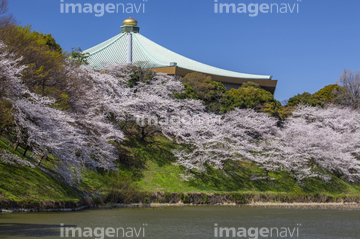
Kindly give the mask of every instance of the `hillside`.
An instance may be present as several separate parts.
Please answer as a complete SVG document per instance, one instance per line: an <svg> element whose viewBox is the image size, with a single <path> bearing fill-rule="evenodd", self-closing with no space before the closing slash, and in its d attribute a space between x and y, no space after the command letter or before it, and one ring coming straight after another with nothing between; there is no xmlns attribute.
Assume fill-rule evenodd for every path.
<svg viewBox="0 0 360 239"><path fill-rule="evenodd" d="M290 99L287 106L281 105L272 94L253 83L244 83L240 88L228 90L220 83L201 73L190 73L182 79L171 75L159 74L132 64L105 64L100 68L92 68L86 65L87 56L79 52L65 53L51 36L32 31L30 27L25 27L8 24L1 29L0 56L0 127L1 145L0 158L2 179L0 193L3 206L13 202L23 202L22 206L49 201L64 205L88 204L106 202L138 202L148 200L145 193L178 193L178 199L189 202L186 193L234 193L280 195L289 195L300 200L311 200L326 195L336 198L359 194L360 170L360 113L356 105L349 105L348 85L329 85L313 95L306 93ZM358 77L353 74L344 75L355 81Z"/></svg>
<svg viewBox="0 0 360 239"><path fill-rule="evenodd" d="M135 195L142 192L151 193L163 192L168 193L205 193L209 194L218 193L237 193L245 195L268 195L293 197L295 201L301 201L303 197L319 197L342 198L351 196L360 197L360 184L349 184L333 176L330 184L317 179L304 180L302 188L297 184L296 180L287 173L270 173L271 181L265 180L254 181L250 180L253 175L263 176L264 171L257 166L244 162L229 162L223 172L209 167L207 173L197 175L188 181L182 180L183 168L173 165L176 160L169 152L175 146L163 137L154 137L150 148L148 143L135 140L129 143L128 157L136 157L142 162L141 167L122 168L118 173L114 173L86 171L83 180L78 186L69 186L54 178L55 173L52 169L54 165L50 161L44 163L41 168L33 168L1 163L0 172L1 179L0 194L0 208L5 208L11 205L20 205L24 207L41 204L45 207L74 207L74 205L82 205L88 200L92 201L92 203L134 201L140 200ZM1 142L1 148L22 157L23 149L18 147L17 153L7 146L8 142L3 138ZM110 195L116 191L119 198L114 198ZM36 162L31 157L27 156L25 160Z"/></svg>

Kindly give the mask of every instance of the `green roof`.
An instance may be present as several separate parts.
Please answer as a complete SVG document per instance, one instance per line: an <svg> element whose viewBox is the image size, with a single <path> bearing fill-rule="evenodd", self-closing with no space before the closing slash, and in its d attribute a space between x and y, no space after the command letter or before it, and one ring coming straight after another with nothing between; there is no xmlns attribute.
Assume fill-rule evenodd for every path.
<svg viewBox="0 0 360 239"><path fill-rule="evenodd" d="M133 64L146 68L155 68L173 66L176 62L176 66L193 71L200 72L207 74L215 75L238 78L270 80L272 77L268 75L257 75L240 73L222 69L204 64L187 58L165 48L159 45L138 33L132 32L133 40ZM90 65L101 69L103 63L127 63L127 41L128 33L122 33L98 45L84 51L90 53L89 61Z"/></svg>

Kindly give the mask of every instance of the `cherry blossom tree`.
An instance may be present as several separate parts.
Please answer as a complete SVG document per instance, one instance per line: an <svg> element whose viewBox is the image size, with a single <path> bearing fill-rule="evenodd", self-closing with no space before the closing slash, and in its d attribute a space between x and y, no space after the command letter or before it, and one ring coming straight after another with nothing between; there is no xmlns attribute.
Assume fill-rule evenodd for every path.
<svg viewBox="0 0 360 239"><path fill-rule="evenodd" d="M319 108L299 106L280 129L277 125L277 120L265 113L259 113L249 109L236 109L220 115L206 112L205 107L199 100L179 99L173 95L183 92L184 86L178 78L163 74L144 74L141 78L134 80L134 66L127 64L108 64L102 69L93 69L88 66L73 65L70 61L64 63L63 79L66 84L64 91L69 95L70 108L65 110L56 109L54 99L41 96L29 90L21 80L21 74L25 67L18 64L20 60L5 51L4 45L0 43L0 90L2 98L11 101L19 141L24 141L39 158L39 164L48 155L52 155L57 162L56 169L68 181L81 177L81 170L84 166L94 168L115 169L115 162L119 156L116 145L120 145L125 137L123 131L126 125L132 125L138 129L143 139L157 131L180 145L173 153L178 159L177 164L183 166L190 172L194 170L204 172L207 164L222 170L227 160L244 160L254 162L267 171L276 171L281 170L291 172L300 183L304 178L315 177L328 181L330 173L352 182L357 182L360 178L360 168L359 164L360 154L360 113L354 110L332 106L323 109ZM11 158L8 152L0 151L4 162L21 162L19 158Z"/></svg>
<svg viewBox="0 0 360 239"><path fill-rule="evenodd" d="M280 132L280 136L275 140L270 141L267 146L268 161L263 162L266 167L271 168L277 165L284 170L292 171L299 180L309 177L318 177L322 178L326 181L330 179L326 172L330 172L338 176L344 176L346 180L353 182L359 181L360 177L359 145L360 141L360 112L346 108L341 108L334 106L330 106L324 109L320 108L302 106L293 112L293 116L289 118Z"/></svg>
<svg viewBox="0 0 360 239"><path fill-rule="evenodd" d="M118 121L135 123L141 132L141 136L143 139L147 136L155 132L160 132L165 133L164 128L160 126L174 119L181 113L203 111L204 107L199 101L191 100L182 100L176 99L174 95L183 91L184 87L180 79L164 74L150 75L150 78L136 82L136 84L129 86L128 82L131 78L132 70L133 66L125 64L114 64L110 65L105 65L104 71L114 77L115 82L113 91L123 90L121 94L113 94L115 102L111 103L112 108L111 112L115 115Z"/></svg>
<svg viewBox="0 0 360 239"><path fill-rule="evenodd" d="M360 132L360 112L346 108L340 108L333 106L324 109L302 106L293 112L293 116L286 121L283 128L277 128L275 119L265 114L260 114L250 110L234 110L222 116L217 116L206 113L199 114L201 124L182 124L177 127L168 127L168 133L176 138L178 143L187 145L173 152L178 158L178 163L190 170L204 171L206 163L220 169L227 160L245 160L254 162L268 171L287 171L292 173L299 183L305 178L314 177L320 178L327 182L331 179L330 173L351 182L357 182L360 178L359 154ZM218 117L216 121L208 120ZM210 125L204 122L212 122Z"/></svg>
<svg viewBox="0 0 360 239"><path fill-rule="evenodd" d="M205 112L199 101L178 101L173 98L173 93L183 90L181 86L176 84L174 88L163 88L170 83L173 87L175 82L170 76L158 75L159 81L151 81L151 84L140 83L136 88L135 100L129 105L129 111L144 117L151 115L156 117L148 119L147 123L157 124L164 135L184 146L173 151L178 160L178 164L183 166L190 171L194 169L200 171L206 170L204 165L209 164L221 169L227 160L245 160L254 162L268 171L286 170L293 173L300 183L303 178L318 177L327 182L330 178L328 172L341 176L350 181L358 181L359 177L358 127L359 121L358 112L345 108L329 107L325 109L300 106L286 122L283 128L277 127L277 120L263 113L257 113L251 110L244 110L236 109L224 115L217 115ZM163 122L155 120L160 117L168 119Z"/></svg>
<svg viewBox="0 0 360 239"><path fill-rule="evenodd" d="M12 102L16 127L19 140L26 140L25 143L33 149L34 153L40 155L41 160L49 153L58 160L57 169L64 178L71 180L76 177L80 178L80 169L85 165L92 168L101 167L107 169L114 169L114 162L117 158L116 149L111 142L114 141L121 141L123 138L123 133L108 118L108 112L106 108L108 95L98 94L101 90L101 84L96 85L88 79L91 91L89 95L89 101L77 102L77 110L73 112L67 112L59 110L53 107L55 100L47 97L42 97L31 91L23 84L20 78L23 67L18 65L19 60L8 54L3 48L0 58L0 74L2 90L4 97ZM78 74L86 79L88 75L85 69L76 69ZM102 85L108 84L105 80Z"/></svg>
<svg viewBox="0 0 360 239"><path fill-rule="evenodd" d="M178 143L185 144L189 146L173 151L178 158L178 164L185 166L189 170L193 169L203 171L205 164L213 165L216 168L223 169L224 162L228 160L241 160L255 161L259 154L262 150L260 142L275 137L277 131L276 124L276 120L264 113L258 113L253 110L248 109L246 110L236 109L222 116L204 112L192 116L192 121L183 122L177 127L168 127L168 133L176 138Z"/></svg>

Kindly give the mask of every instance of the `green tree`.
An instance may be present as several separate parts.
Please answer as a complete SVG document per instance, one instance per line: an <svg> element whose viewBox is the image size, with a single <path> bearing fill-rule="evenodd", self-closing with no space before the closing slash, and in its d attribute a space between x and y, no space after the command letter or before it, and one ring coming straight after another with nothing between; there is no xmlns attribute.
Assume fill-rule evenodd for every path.
<svg viewBox="0 0 360 239"><path fill-rule="evenodd" d="M326 86L314 94L314 97L318 99L330 102L330 101L334 100L335 97L336 99L336 89L338 89L341 87L336 84L331 84Z"/></svg>
<svg viewBox="0 0 360 239"><path fill-rule="evenodd" d="M60 45L59 45L51 34L45 34L41 33L40 36L40 37L44 38L45 42L45 46L46 45L51 49L56 51L60 53L63 53L63 50Z"/></svg>
<svg viewBox="0 0 360 239"><path fill-rule="evenodd" d="M313 95L307 92L305 92L301 94L297 94L297 95L293 97L288 100L288 106L296 106L300 104L305 105L314 106L318 106L320 103L320 101L313 96Z"/></svg>
<svg viewBox="0 0 360 239"><path fill-rule="evenodd" d="M23 71L22 78L27 86L33 91L39 94L52 97L58 100L62 100L61 95L67 87L67 81L69 77L64 68L65 63L67 58L61 48L50 34L44 34L34 31L32 31L30 26L23 27L23 26L10 25L0 30L0 41L4 42L7 47L7 51L17 57L22 59L20 63L28 67Z"/></svg>
<svg viewBox="0 0 360 239"><path fill-rule="evenodd" d="M272 116L277 118L281 121L285 119L291 114L287 108L281 105L281 103L275 99L273 95L269 92L261 88L258 84L252 82L248 82L243 84L240 88L236 89L232 89L226 92L221 102L221 112L225 113L232 110L236 108L243 108L241 109L251 108L259 112L263 112L267 113Z"/></svg>
<svg viewBox="0 0 360 239"><path fill-rule="evenodd" d="M78 48L72 48L71 56L71 60L72 59L79 64L83 65L87 65L89 64L88 59L90 55L88 54L90 53L84 53L80 47L76 47Z"/></svg>
<svg viewBox="0 0 360 239"><path fill-rule="evenodd" d="M323 107L327 104L336 102L338 93L337 93L339 88L341 87L336 84L333 84L326 86L315 93L313 94L307 93L309 92L304 92L303 94L299 94L289 99L287 106L296 106L300 104L304 105L315 106L313 107L319 106Z"/></svg>
<svg viewBox="0 0 360 239"><path fill-rule="evenodd" d="M176 95L176 97L184 99L185 98L190 98L200 100L206 105L208 111L217 112L221 112L221 101L226 91L226 87L222 83L218 82L212 80L211 76L206 75L202 73L194 72L186 75L183 79L183 83L185 87L185 93Z"/></svg>
<svg viewBox="0 0 360 239"><path fill-rule="evenodd" d="M262 111L265 107L265 103L275 103L275 99L271 93L265 90L260 88L257 84L249 82L244 84L239 88L237 89L232 89L224 94L225 96L222 102L222 112L232 111L235 108L242 108L240 109L250 108L254 109L258 111Z"/></svg>

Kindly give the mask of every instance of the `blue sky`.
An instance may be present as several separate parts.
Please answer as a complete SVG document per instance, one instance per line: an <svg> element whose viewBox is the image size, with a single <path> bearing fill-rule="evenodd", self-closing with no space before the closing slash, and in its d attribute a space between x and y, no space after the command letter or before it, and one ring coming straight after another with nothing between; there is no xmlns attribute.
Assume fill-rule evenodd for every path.
<svg viewBox="0 0 360 239"><path fill-rule="evenodd" d="M360 17L360 1L354 0L216 0L220 3L249 4L275 3L280 4L284 3L291 7L299 5L299 12L289 13L260 13L255 17L250 17L248 13L214 13L215 0L81 0L64 0L65 3L90 3L94 5L97 3L130 4L141 7L142 13L106 13L101 17L97 17L93 14L68 14L60 13L60 0L9 0L9 10L21 25L32 25L33 30L52 34L60 45L67 51L74 47L80 47L84 50L100 43L119 33L123 20L130 17L138 20L141 34L163 46L182 55L207 64L237 72L272 75L279 83L274 97L281 101L305 91L313 93L325 86L336 82L345 67L355 70L360 69L360 33L359 29Z"/></svg>

